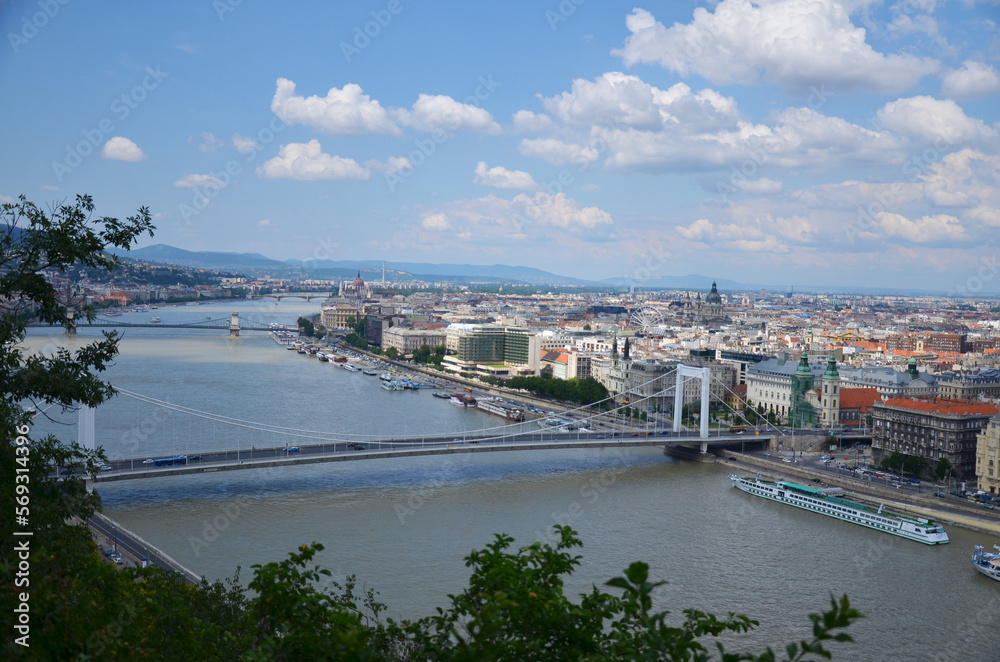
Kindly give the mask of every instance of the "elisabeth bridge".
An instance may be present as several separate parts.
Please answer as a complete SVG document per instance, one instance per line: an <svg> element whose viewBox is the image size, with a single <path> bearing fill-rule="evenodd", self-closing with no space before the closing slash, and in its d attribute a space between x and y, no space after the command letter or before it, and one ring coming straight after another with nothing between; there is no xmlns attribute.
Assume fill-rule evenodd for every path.
<svg viewBox="0 0 1000 662"><path fill-rule="evenodd" d="M175 456L151 453L135 441L123 457L110 458L104 469L87 479L94 483L309 464L465 453L646 446L687 447L690 454L707 453L710 447L761 447L776 437L795 433L764 424L759 427L750 426L741 409L727 406L736 422L732 425L709 420L711 370L680 365L670 371L615 398L557 413L558 418L539 419L517 423L505 422L495 427L460 433L428 430L423 433L391 436L307 430L242 419L186 407L118 388L119 396L155 409L163 423L146 422L167 438L181 438L183 418L204 428L210 421L222 441L212 450ZM696 413L697 429L682 425L684 383L688 378L701 381L700 416ZM83 407L78 414L79 444L88 449L100 446L95 434L95 410ZM634 408L650 409L650 400L661 404L673 397L673 412L650 412L648 421L640 423L627 415Z"/></svg>

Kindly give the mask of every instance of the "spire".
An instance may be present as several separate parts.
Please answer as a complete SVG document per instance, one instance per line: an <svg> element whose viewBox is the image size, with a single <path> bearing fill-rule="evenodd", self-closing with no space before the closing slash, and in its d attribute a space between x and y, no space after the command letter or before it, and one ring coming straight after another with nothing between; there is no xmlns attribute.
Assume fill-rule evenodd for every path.
<svg viewBox="0 0 1000 662"><path fill-rule="evenodd" d="M831 354L829 357L826 370L823 376L823 380L839 380L839 373L837 369L835 355Z"/></svg>
<svg viewBox="0 0 1000 662"><path fill-rule="evenodd" d="M801 355L798 367L795 374L798 375L807 375L811 376L812 374L808 361L808 352L804 350Z"/></svg>

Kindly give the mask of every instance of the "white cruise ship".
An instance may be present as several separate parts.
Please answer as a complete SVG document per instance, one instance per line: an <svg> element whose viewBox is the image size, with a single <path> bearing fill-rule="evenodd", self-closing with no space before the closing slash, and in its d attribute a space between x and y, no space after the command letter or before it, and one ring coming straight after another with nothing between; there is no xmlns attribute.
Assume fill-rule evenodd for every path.
<svg viewBox="0 0 1000 662"><path fill-rule="evenodd" d="M790 505L926 544L935 545L949 543L949 538L943 527L923 518L909 518L886 511L882 506L877 509L840 498L826 491L785 481L776 482L761 480L758 473L756 478L731 475L730 479L735 487L745 492Z"/></svg>

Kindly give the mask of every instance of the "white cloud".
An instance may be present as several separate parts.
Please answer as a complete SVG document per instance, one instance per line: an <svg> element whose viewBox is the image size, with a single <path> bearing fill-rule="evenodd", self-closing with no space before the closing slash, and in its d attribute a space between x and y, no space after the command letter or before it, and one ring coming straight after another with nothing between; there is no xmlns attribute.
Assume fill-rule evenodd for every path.
<svg viewBox="0 0 1000 662"><path fill-rule="evenodd" d="M688 226L677 226L676 229L679 234L688 239L700 241L714 238L715 234L715 228L713 223L707 219L702 218L693 222Z"/></svg>
<svg viewBox="0 0 1000 662"><path fill-rule="evenodd" d="M710 89L694 94L686 84L678 83L666 90L658 89L635 76L616 72L607 72L593 81L578 79L573 81L571 90L542 101L544 107L552 116L569 125L601 125L607 127L633 127L643 129L673 128L686 133L712 128L735 127L739 116L736 102L730 97L725 97Z"/></svg>
<svg viewBox="0 0 1000 662"><path fill-rule="evenodd" d="M525 110L519 110L513 114L513 126L515 131L522 133L546 131L555 127L554 123L550 117L544 114L537 114L531 111Z"/></svg>
<svg viewBox="0 0 1000 662"><path fill-rule="evenodd" d="M934 241L968 241L970 237L957 218L948 214L930 215L914 220L909 219L900 214L889 212L882 212L876 215L881 228L887 235L901 238L916 243L926 243Z"/></svg>
<svg viewBox="0 0 1000 662"><path fill-rule="evenodd" d="M257 223L258 226L263 227L269 226L272 222L268 219L263 219Z"/></svg>
<svg viewBox="0 0 1000 662"><path fill-rule="evenodd" d="M365 161L364 166L374 171L386 174L390 174L413 168L408 158L404 157L394 157L390 157L384 162L376 159L372 159Z"/></svg>
<svg viewBox="0 0 1000 662"><path fill-rule="evenodd" d="M520 153L525 156L541 159L555 166L571 163L579 167L584 166L594 161L599 157L599 153L592 148L568 143L552 138L544 138L540 139L523 139L519 146Z"/></svg>
<svg viewBox="0 0 1000 662"><path fill-rule="evenodd" d="M213 186L220 189L224 187L223 183L214 176L205 174L191 174L173 182L174 187L191 188L201 188L207 186Z"/></svg>
<svg viewBox="0 0 1000 662"><path fill-rule="evenodd" d="M234 147L241 152L246 151L250 151L255 152L260 150L260 148L254 139L250 137L239 135L241 134L235 133L232 138L231 141Z"/></svg>
<svg viewBox="0 0 1000 662"><path fill-rule="evenodd" d="M990 227L1000 227L1000 208L996 208L985 205L981 205L967 212L969 217L977 220Z"/></svg>
<svg viewBox="0 0 1000 662"><path fill-rule="evenodd" d="M446 214L442 213L430 213L425 214L421 224L423 228L435 231L442 231L451 229L451 225Z"/></svg>
<svg viewBox="0 0 1000 662"><path fill-rule="evenodd" d="M395 111L400 123L427 132L438 130L448 132L465 130L488 133L500 133L500 127L494 120L491 114L478 106L461 103L448 96L420 94L410 110L399 109Z"/></svg>
<svg viewBox="0 0 1000 662"><path fill-rule="evenodd" d="M214 152L225 143L223 141L210 132L202 132L197 137L193 136L189 138L189 142L196 145L199 150L203 152Z"/></svg>
<svg viewBox="0 0 1000 662"><path fill-rule="evenodd" d="M934 205L971 208L985 205L989 207L1000 208L1000 156L989 155L967 148L954 153L948 154L933 164L919 176L923 184L925 197Z"/></svg>
<svg viewBox="0 0 1000 662"><path fill-rule="evenodd" d="M335 135L360 135L374 133L400 135L400 129L390 116L389 112L363 92L359 85L348 83L341 88L331 87L325 97L314 96L306 97L295 95L296 85L291 79L279 78L270 109L287 124L301 124Z"/></svg>
<svg viewBox="0 0 1000 662"><path fill-rule="evenodd" d="M716 84L753 84L763 75L766 80L796 93L807 94L820 81L838 91L860 89L884 92L900 92L914 87L923 76L937 71L941 65L935 60L908 55L884 55L875 51L865 41L865 30L854 25L845 6L834 0L776 0L752 3L744 0L721 0L712 12L700 7L695 9L691 23L666 27L645 10L637 7L625 20L630 34L623 47L612 51L629 66L639 63L656 63L683 76L697 74Z"/></svg>
<svg viewBox="0 0 1000 662"><path fill-rule="evenodd" d="M564 228L578 227L591 228L600 225L613 223L613 219L609 213L596 207L580 208L575 201L569 198L563 193L559 193L554 196L546 192L540 191L531 196L524 194L520 194L511 201L513 209L522 214L530 221L545 225L552 225Z"/></svg>
<svg viewBox="0 0 1000 662"><path fill-rule="evenodd" d="M897 100L886 104L877 114L883 125L897 132L917 136L931 142L942 140L949 145L964 142L974 142L996 139L997 131L989 127L981 120L968 117L960 106L950 99L938 100L928 96L917 96Z"/></svg>
<svg viewBox="0 0 1000 662"><path fill-rule="evenodd" d="M485 162L481 161L476 165L474 183L480 185L506 189L530 190L539 187L528 172L514 170L508 170L500 166L488 168Z"/></svg>
<svg viewBox="0 0 1000 662"><path fill-rule="evenodd" d="M112 137L104 146L102 150L102 157L108 159L135 162L143 160L147 157L139 147L132 140L122 137Z"/></svg>
<svg viewBox="0 0 1000 662"><path fill-rule="evenodd" d="M973 61L967 59L960 69L950 71L944 75L942 82L942 92L946 97L958 99L971 99L1000 92L1000 76L992 66Z"/></svg>
<svg viewBox="0 0 1000 662"><path fill-rule="evenodd" d="M278 156L263 163L256 171L259 177L302 180L303 181L356 179L365 180L369 179L371 173L351 159L323 153L319 140L314 139L306 143L291 143L281 147Z"/></svg>

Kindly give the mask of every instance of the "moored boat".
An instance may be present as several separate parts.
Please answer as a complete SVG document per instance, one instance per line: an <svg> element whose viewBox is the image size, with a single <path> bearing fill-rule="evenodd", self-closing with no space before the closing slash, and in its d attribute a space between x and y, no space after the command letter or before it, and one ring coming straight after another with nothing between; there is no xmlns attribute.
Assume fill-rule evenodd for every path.
<svg viewBox="0 0 1000 662"><path fill-rule="evenodd" d="M941 526L925 518L911 518L889 512L882 506L876 508L839 498L844 493L841 488L820 489L783 481L774 482L761 479L759 474L754 478L731 475L732 485L745 492L797 507L929 545L949 543L948 535Z"/></svg>
<svg viewBox="0 0 1000 662"><path fill-rule="evenodd" d="M476 404L477 408L490 413L501 416L512 422L522 422L524 419L523 411L517 408L501 404L495 401L490 401L479 399Z"/></svg>
<svg viewBox="0 0 1000 662"><path fill-rule="evenodd" d="M405 388L401 382L397 380L390 380L386 381L384 380L380 382L380 387L388 391L403 391Z"/></svg>
<svg viewBox="0 0 1000 662"><path fill-rule="evenodd" d="M445 399L450 399L451 395L450 394L438 391L436 391L431 394L435 397Z"/></svg>
<svg viewBox="0 0 1000 662"><path fill-rule="evenodd" d="M450 402L458 406L467 407L474 407L476 404L476 398L462 394L453 394L450 398Z"/></svg>
<svg viewBox="0 0 1000 662"><path fill-rule="evenodd" d="M976 545L971 560L977 571L982 574L994 580L1000 581L1000 546L996 545L993 546L996 551L995 553L985 552L983 546Z"/></svg>

